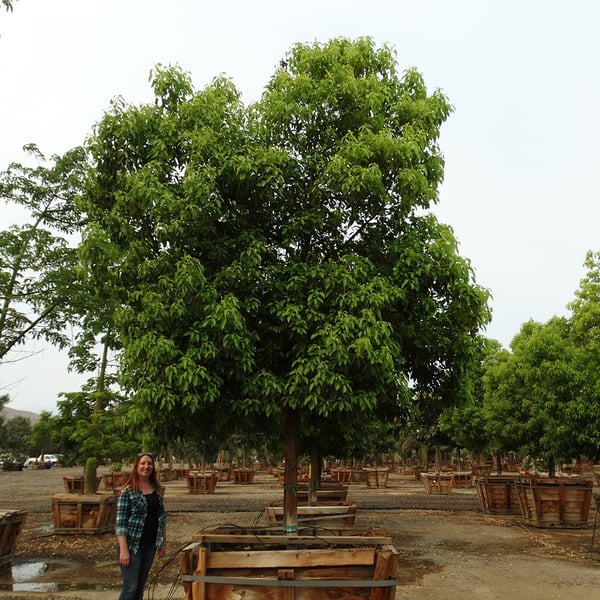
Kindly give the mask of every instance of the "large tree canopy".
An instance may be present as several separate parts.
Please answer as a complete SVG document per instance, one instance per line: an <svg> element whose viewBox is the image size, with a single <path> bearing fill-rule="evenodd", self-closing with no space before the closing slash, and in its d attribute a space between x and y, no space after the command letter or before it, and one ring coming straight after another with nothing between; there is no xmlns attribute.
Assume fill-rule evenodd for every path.
<svg viewBox="0 0 600 600"><path fill-rule="evenodd" d="M441 92L429 93L416 70L398 74L394 54L388 47L376 48L371 39L338 39L325 44L295 45L269 82L261 99L247 108L230 80L219 78L197 93L188 75L175 68L157 69L153 78L155 103L133 107L118 99L97 126L89 145L96 167L81 202L90 219L81 248L100 289L110 289L123 349L121 382L132 395L132 414L159 427L176 419L199 431L218 412L221 426L236 427L241 413L263 415L270 426L291 410L301 416L314 435L320 419L340 422L346 428L368 417L396 418L414 390L432 399L432 411L470 394L469 370L479 357L478 330L488 321L487 292L475 284L469 262L459 255L452 229L438 222L431 211L443 173L443 159L437 144L440 128L451 108Z"/></svg>

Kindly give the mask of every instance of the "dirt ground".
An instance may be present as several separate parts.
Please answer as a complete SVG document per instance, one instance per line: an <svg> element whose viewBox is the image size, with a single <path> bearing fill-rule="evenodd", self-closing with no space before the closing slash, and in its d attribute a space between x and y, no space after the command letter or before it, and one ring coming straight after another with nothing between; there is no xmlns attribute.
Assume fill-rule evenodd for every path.
<svg viewBox="0 0 600 600"><path fill-rule="evenodd" d="M492 516L481 513L474 488L456 488L449 495L431 496L425 494L421 483L412 478L391 474L388 488L372 490L359 483L350 485L348 498L358 503L356 526L384 528L392 538L400 556L396 600L447 600L464 597L474 600L503 600L512 596L517 600L597 600L600 596L600 530L595 545L591 547L595 509L593 502L587 529L542 529L526 526L515 517ZM0 510L27 510L25 525L18 542L12 568L0 574L0 599L98 600L118 597L120 579L114 553L115 539L113 535L79 536L53 534L51 496L64 492L63 475L82 475L81 469L54 469L46 471L0 472ZM178 550L190 542L193 534L206 527L225 524L266 525L263 513L264 505L282 499L281 487L272 475L258 472L252 485L236 485L231 482L219 482L213 495L189 494L183 480L167 482L165 499L168 515L168 551L165 559L155 561L146 597L158 600L183 599L183 591L178 580ZM21 569L29 574L24 579ZM37 573L33 567L43 566Z"/></svg>

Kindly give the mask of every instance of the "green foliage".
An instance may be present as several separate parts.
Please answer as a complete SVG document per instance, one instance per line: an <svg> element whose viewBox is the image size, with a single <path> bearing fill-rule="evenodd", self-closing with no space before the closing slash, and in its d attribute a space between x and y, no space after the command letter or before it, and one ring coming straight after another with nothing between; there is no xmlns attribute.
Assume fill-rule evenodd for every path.
<svg viewBox="0 0 600 600"><path fill-rule="evenodd" d="M30 422L27 418L21 416L17 416L5 422L2 428L3 430L2 434L3 441L2 446L5 450L9 451L26 459L29 455L30 448L28 440L32 432L32 426Z"/></svg>
<svg viewBox="0 0 600 600"><path fill-rule="evenodd" d="M60 157L54 156L50 167L43 166L44 158L34 145L26 148L41 164L35 168L14 163L4 172L0 173L0 198L21 208L25 215L23 224L14 224L0 233L0 361L8 360L9 352L29 339L44 339L62 348L67 346L69 340L64 331L66 323L73 321L73 296L76 285L77 253L68 237L82 226L82 217L75 207L74 198L81 189L83 175L86 169L86 155L80 147Z"/></svg>
<svg viewBox="0 0 600 600"><path fill-rule="evenodd" d="M7 420L2 416L0 416L0 452L3 456L0 461L13 462L23 461L28 457L30 448L28 443L32 430L32 426L28 419L20 416ZM5 394L0 396L0 412L9 401L9 396Z"/></svg>
<svg viewBox="0 0 600 600"><path fill-rule="evenodd" d="M100 460L110 459L119 461L123 458L134 454L139 446L139 437L126 426L121 397L117 394L107 391L97 391L96 382L92 381L79 392L64 393L58 403L58 416L54 418L52 428L54 439L59 440L64 451L70 462L83 463L89 458Z"/></svg>
<svg viewBox="0 0 600 600"><path fill-rule="evenodd" d="M40 454L52 452L59 449L62 451L63 447L55 425L55 418L50 411L42 411L39 419L33 426L31 435L27 441L32 451L29 456L39 456Z"/></svg>
<svg viewBox="0 0 600 600"><path fill-rule="evenodd" d="M192 88L189 76L177 68L157 68L153 75L155 103L131 107L118 98L96 128L88 146L95 163L79 205L89 217L80 253L90 285L114 310L114 322L122 348L120 383L131 393L130 420L160 440L192 438L199 444L255 428L280 432L285 412L296 411L307 439L331 430L336 420L347 433L337 443L347 444L366 420L392 422L406 411L412 391L429 400L424 410L435 411L471 393L470 369L478 360L477 330L488 320L487 292L475 284L469 262L459 256L452 230L436 221L430 210L443 176L443 159L437 145L439 129L452 109L442 93L428 94L421 77L414 69L398 76L393 52L368 40L335 40L323 45L297 45L289 52L287 68L276 71L259 102L245 108L232 82L219 77L199 93Z"/></svg>
<svg viewBox="0 0 600 600"><path fill-rule="evenodd" d="M549 460L569 460L582 456L597 457L600 444L599 422L600 424L599 381L600 357L597 333L600 329L600 255L589 253L585 263L588 271L570 306L572 313L569 318L555 317L543 324L530 321L523 325L511 344L512 352L500 350L489 364L484 377L485 393L486 429L497 450L513 450Z"/></svg>
<svg viewBox="0 0 600 600"><path fill-rule="evenodd" d="M439 423L440 430L447 434L455 447L467 449L476 455L482 455L500 451L505 448L493 446L498 437L490 434L491 425L488 421L488 417L484 403L484 375L491 364L497 361L502 354L502 347L496 340L482 338L481 360L472 378L474 387L473 393L465 402L446 409L440 414Z"/></svg>

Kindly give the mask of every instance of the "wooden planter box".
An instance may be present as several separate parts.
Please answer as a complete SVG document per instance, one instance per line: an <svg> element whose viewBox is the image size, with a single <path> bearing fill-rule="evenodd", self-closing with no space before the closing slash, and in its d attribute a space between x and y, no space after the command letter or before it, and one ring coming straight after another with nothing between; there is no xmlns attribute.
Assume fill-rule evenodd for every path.
<svg viewBox="0 0 600 600"><path fill-rule="evenodd" d="M367 487L372 488L387 488L389 475L389 468L365 468L363 470L365 475L365 479Z"/></svg>
<svg viewBox="0 0 600 600"><path fill-rule="evenodd" d="M317 501L341 501L346 500L348 492L348 486L336 481L330 482L322 482L317 490ZM297 490L297 495L298 501L307 501L309 497L309 483L298 483Z"/></svg>
<svg viewBox="0 0 600 600"><path fill-rule="evenodd" d="M235 484L244 484L242 485L252 484L253 482L255 472L253 469L245 468L235 468L231 470L231 475L232 479Z"/></svg>
<svg viewBox="0 0 600 600"><path fill-rule="evenodd" d="M333 478L341 483L352 483L352 469L332 469L332 474Z"/></svg>
<svg viewBox="0 0 600 600"><path fill-rule="evenodd" d="M473 487L473 475L471 471L453 471L454 478L453 481L453 487Z"/></svg>
<svg viewBox="0 0 600 600"><path fill-rule="evenodd" d="M7 510L5 511L0 511L0 568L3 568L11 564L14 554L18 538L21 532L26 518L27 512L19 510Z"/></svg>
<svg viewBox="0 0 600 600"><path fill-rule="evenodd" d="M521 515L521 508L515 484L516 477L508 475L506 476L497 476L479 477L475 479L475 483L478 497L482 511L491 514L506 514Z"/></svg>
<svg viewBox="0 0 600 600"><path fill-rule="evenodd" d="M54 527L54 532L60 534L98 534L114 532L116 512L116 499L114 495L90 495L58 494L52 497L52 507Z"/></svg>
<svg viewBox="0 0 600 600"><path fill-rule="evenodd" d="M230 481L231 477L231 473L232 471L231 467L221 467L217 469L216 469L218 473L219 477L219 481Z"/></svg>
<svg viewBox="0 0 600 600"><path fill-rule="evenodd" d="M483 477L490 476L493 468L492 465L476 465L472 467L472 472L475 476L479 477Z"/></svg>
<svg viewBox="0 0 600 600"><path fill-rule="evenodd" d="M180 566L186 600L238 600L242 598L257 600L316 600L330 598L338 600L394 600L397 582L395 578L398 562L398 554L385 532L346 530L316 535L273 535L269 530L232 528L200 532L192 537L192 542L180 552Z"/></svg>
<svg viewBox="0 0 600 600"><path fill-rule="evenodd" d="M454 473L421 473L421 480L424 486L425 492L430 495L437 495L448 494L453 490L454 477Z"/></svg>
<svg viewBox="0 0 600 600"><path fill-rule="evenodd" d="M66 493L73 494L84 494L84 484L85 480L83 476L63 476L63 480L65 488ZM97 491L104 477L101 476L96 478L95 491Z"/></svg>
<svg viewBox="0 0 600 600"><path fill-rule="evenodd" d="M2 470L5 471L22 471L23 469L23 463L21 462L4 462L2 465Z"/></svg>
<svg viewBox="0 0 600 600"><path fill-rule="evenodd" d="M196 494L213 494L217 485L218 477L216 472L212 471L208 472L197 473L191 472L186 475L186 480L189 493Z"/></svg>
<svg viewBox="0 0 600 600"><path fill-rule="evenodd" d="M365 473L363 469L352 469L352 482L355 483L362 483L366 481L366 478Z"/></svg>
<svg viewBox="0 0 600 600"><path fill-rule="evenodd" d="M298 526L301 528L307 525L319 527L332 527L339 528L347 526L353 526L355 522L357 507L356 503L352 501L320 501L315 505L298 504L297 509L297 514ZM283 513L284 509L283 502L273 502L265 507L265 516L267 521L272 524L279 523L283 523Z"/></svg>
<svg viewBox="0 0 600 600"><path fill-rule="evenodd" d="M522 515L528 524L539 527L550 528L587 528L592 497L593 480L577 479L559 479L521 478L515 482Z"/></svg>
<svg viewBox="0 0 600 600"><path fill-rule="evenodd" d="M115 472L103 475L102 479L104 488L109 489L116 491L120 490L124 485L129 476L129 472Z"/></svg>
<svg viewBox="0 0 600 600"><path fill-rule="evenodd" d="M157 470L157 478L159 482L165 482L172 481L176 479L175 471L169 468L165 468Z"/></svg>

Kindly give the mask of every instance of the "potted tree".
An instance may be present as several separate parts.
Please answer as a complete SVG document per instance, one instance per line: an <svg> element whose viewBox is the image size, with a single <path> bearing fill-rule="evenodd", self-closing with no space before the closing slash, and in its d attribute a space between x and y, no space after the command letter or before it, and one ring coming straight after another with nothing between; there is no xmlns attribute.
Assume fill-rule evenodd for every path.
<svg viewBox="0 0 600 600"><path fill-rule="evenodd" d="M576 312L571 319L554 317L544 324L527 322L511 343L512 353L501 351L486 373L486 402L490 417L490 428L504 422L496 431L510 432L518 441L517 449L526 455L535 457L538 467L543 465L545 472L533 472L515 481L522 516L529 524L541 527L586 527L592 498L592 481L579 477L559 477L556 472L557 463L593 452L596 442L596 435L588 425L598 414L597 402L585 402L588 386L582 374L590 358L575 326L582 315ZM577 307L583 313L586 307L584 302Z"/></svg>
<svg viewBox="0 0 600 600"><path fill-rule="evenodd" d="M324 575L335 573L314 535L304 546L297 519L298 457L305 430L321 442L331 420L342 419L348 435L363 422L403 419L414 393L427 391L432 412L459 397L479 343L476 332L488 319L487 292L475 284L468 261L459 256L453 234L429 210L444 172L437 144L440 127L451 107L441 93L428 94L421 76L414 69L399 77L392 51L367 39L354 41L339 39L323 45L296 45L269 83L261 100L247 110L232 84L222 78L196 94L187 75L176 69L157 69L153 80L156 102L136 108L114 105L88 144L96 162L81 200L93 231L84 236L82 256L95 257L98 290L109 278L119 302L115 310L122 345L121 380L135 408L130 414L136 426L159 427L176 416L193 430L202 416L255 419L263 430L279 431L284 451L283 521L273 560L301 546L318 556ZM365 588L373 578L384 582L373 594L391 598L396 556L386 536L374 540L358 535L336 539L335 563L338 568L359 546L369 566L357 570ZM206 558L221 545L251 543L249 537L219 537L214 533L199 536L198 551ZM202 578L216 576L202 568L186 593L220 587ZM294 565L306 567L304 551ZM284 570L291 578L296 566ZM246 549L250 563L257 558Z"/></svg>
<svg viewBox="0 0 600 600"><path fill-rule="evenodd" d="M65 481L66 493L54 495L52 499L53 520L55 532L66 534L99 534L113 531L116 505L115 491L119 489L113 486L105 493L99 492L99 485L102 479L98 474L98 460L118 456L131 455L136 445L122 428L122 415L118 408L117 397L108 393L102 394L84 388L83 391L63 394L64 399L59 402L59 415L57 419L57 425L68 423L67 430L56 429L66 435L77 452L73 456L85 462L82 476Z"/></svg>

